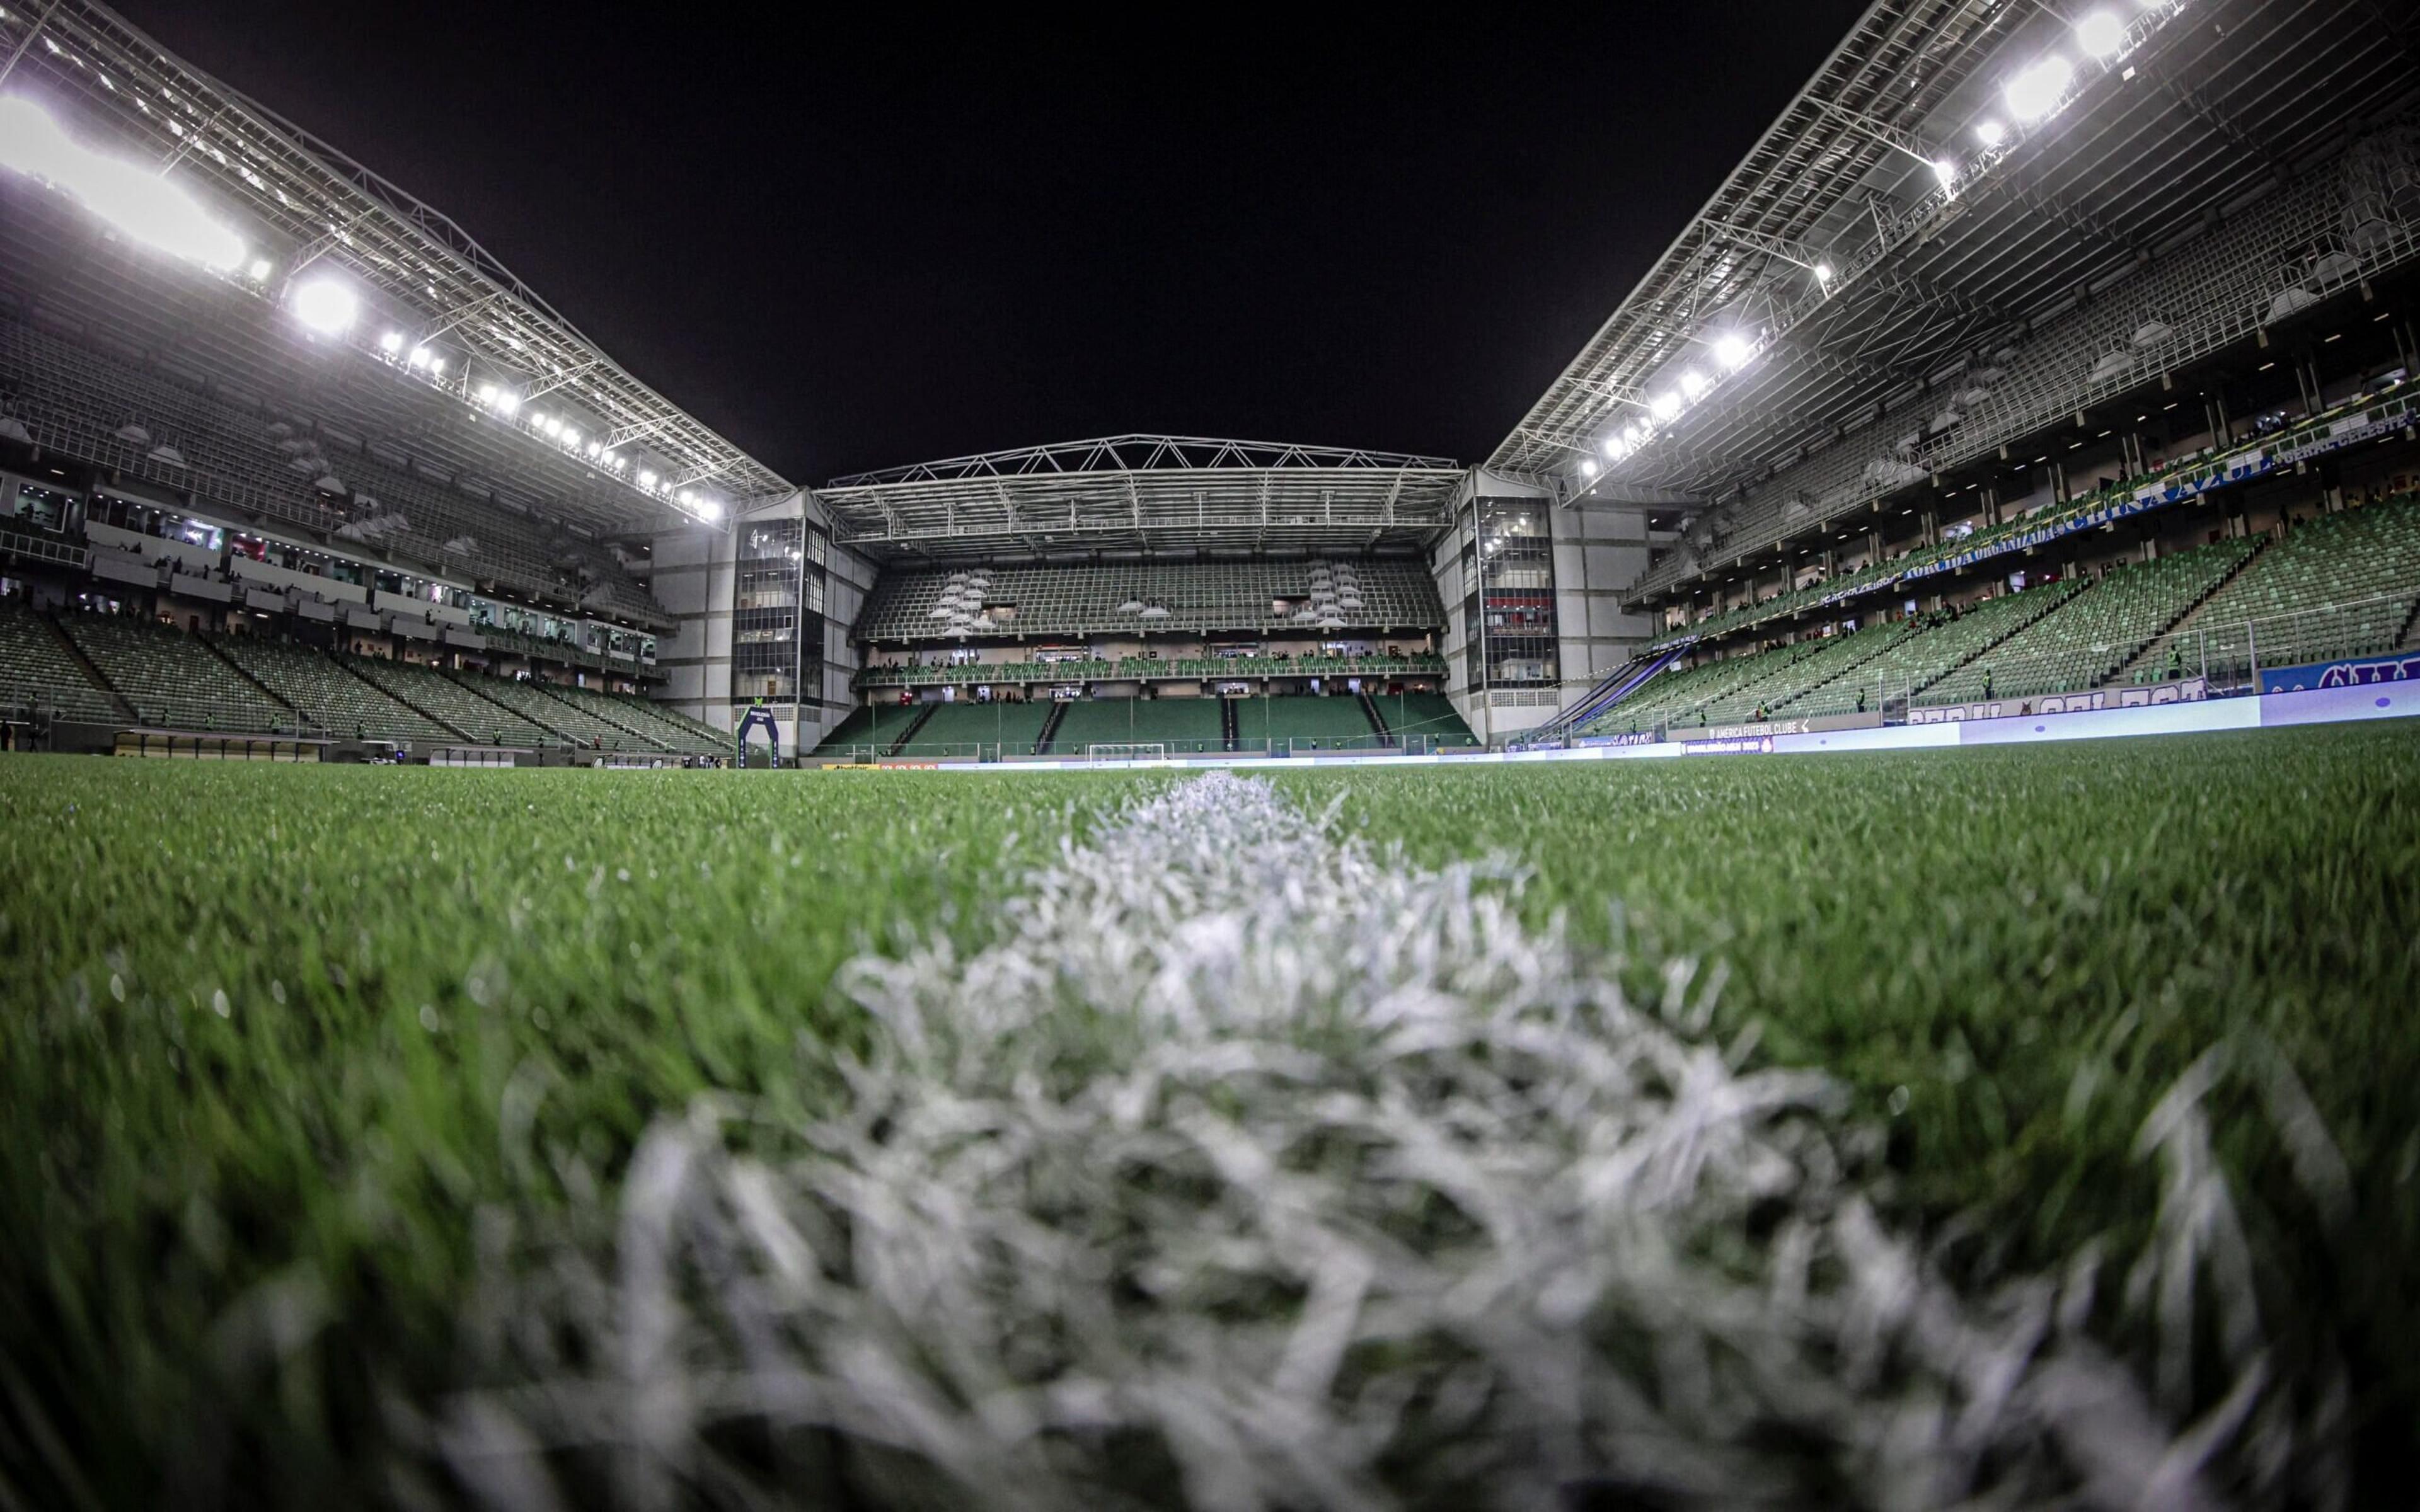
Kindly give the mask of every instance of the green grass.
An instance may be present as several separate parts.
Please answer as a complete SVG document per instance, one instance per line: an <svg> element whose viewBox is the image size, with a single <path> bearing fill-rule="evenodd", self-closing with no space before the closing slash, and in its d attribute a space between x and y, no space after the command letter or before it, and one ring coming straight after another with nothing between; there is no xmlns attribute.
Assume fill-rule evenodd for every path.
<svg viewBox="0 0 2420 1512"><path fill-rule="evenodd" d="M31 1503L151 1504L163 1486L224 1478L267 1500L322 1505L395 1493L365 1469L464 1367L452 1338L486 1244L613 1192L641 1130L706 1090L747 1092L768 1121L804 1122L833 1106L859 1024L830 990L842 962L932 930L977 942L1012 879L1158 777L526 772L273 768L9 756L0 769L0 1487ZM2420 1373L2399 1346L2420 1327L2410 1291L2420 1141L2420 731L2377 728L1947 753L1284 775L1280 788L1424 865L1501 850L1531 869L1520 905L1537 922L1559 914L1652 995L1676 956L1725 973L1716 1032L1759 1031L1761 1059L1827 1068L1889 1129L1901 1208L1931 1223L1974 1215L1979 1265L2055 1265L2083 1237L2140 1230L2158 1188L2129 1149L2151 1103L2211 1044L2281 1057L2309 1091L2353 1176L2355 1226L2337 1235L2318 1225L2248 1077L2215 1093L2223 1153L2247 1199L2272 1336L2309 1354L2331 1343L2352 1360L2374 1439L2420 1431Z"/></svg>

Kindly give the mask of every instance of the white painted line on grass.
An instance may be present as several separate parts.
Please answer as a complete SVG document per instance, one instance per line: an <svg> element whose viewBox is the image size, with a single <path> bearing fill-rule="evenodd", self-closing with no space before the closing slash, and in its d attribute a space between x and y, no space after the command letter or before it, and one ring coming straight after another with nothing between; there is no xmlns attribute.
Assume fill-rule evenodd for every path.
<svg viewBox="0 0 2420 1512"><path fill-rule="evenodd" d="M1881 1139L1822 1074L1769 1068L1708 1036L1723 973L1668 963L1657 1002L1628 999L1606 963L1517 917L1518 877L1499 865L1416 868L1291 807L1267 784L1214 772L1151 794L1009 895L991 944L965 954L939 936L855 962L843 978L872 1025L840 1116L816 1128L766 1128L717 1099L647 1134L613 1225L567 1234L497 1281L494 1375L536 1374L541 1386L459 1397L443 1442L456 1473L521 1499L565 1458L598 1453L632 1505L674 1505L703 1487L808 1501L845 1481L859 1504L1052 1508L1145 1502L1223 1508L1551 1505L1582 1486L1614 1504L2205 1507L2239 1474L2246 1412L2264 1412L2256 1447L2289 1470L2304 1463L2297 1420L2264 1398L2257 1321L2216 1364L2239 1390L2205 1422L2178 1427L2093 1340L2095 1264L1964 1294L1870 1200ZM2142 1146L2170 1175L2156 1242L2137 1271L2168 1311L2211 1297L2239 1319L2241 1239L2196 1104L2207 1077L2171 1096Z"/></svg>

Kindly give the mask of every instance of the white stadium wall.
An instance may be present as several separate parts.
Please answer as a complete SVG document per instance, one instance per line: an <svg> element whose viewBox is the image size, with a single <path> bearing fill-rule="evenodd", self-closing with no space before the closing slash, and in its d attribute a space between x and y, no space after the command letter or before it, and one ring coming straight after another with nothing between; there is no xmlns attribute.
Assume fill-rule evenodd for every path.
<svg viewBox="0 0 2420 1512"><path fill-rule="evenodd" d="M694 525L657 533L652 542L652 593L676 625L674 630L659 640L658 665L668 680L657 697L690 715L727 730L733 726L728 702L730 658L730 609L734 591L736 538L731 532Z"/></svg>
<svg viewBox="0 0 2420 1512"><path fill-rule="evenodd" d="M850 636L878 571L876 564L836 546L830 549L824 617L824 657L823 709L799 711L808 734L799 748L807 748L847 716L853 702L853 679L861 665L861 654ZM813 506L820 518L821 506Z"/></svg>
<svg viewBox="0 0 2420 1512"><path fill-rule="evenodd" d="M1590 503L1558 510L1553 514L1558 626L1561 648L1562 701L1566 705L1629 661L1653 632L1649 614L1621 612L1619 596L1644 574L1650 558L1646 508L1635 505Z"/></svg>

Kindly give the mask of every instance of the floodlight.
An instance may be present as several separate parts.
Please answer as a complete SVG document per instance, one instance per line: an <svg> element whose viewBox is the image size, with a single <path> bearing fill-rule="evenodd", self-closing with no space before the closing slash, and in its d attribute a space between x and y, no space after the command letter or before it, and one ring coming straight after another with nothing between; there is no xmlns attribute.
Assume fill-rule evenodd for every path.
<svg viewBox="0 0 2420 1512"><path fill-rule="evenodd" d="M638 479L640 485L643 488L653 489L659 481L656 473L650 470L641 469Z"/></svg>
<svg viewBox="0 0 2420 1512"><path fill-rule="evenodd" d="M2074 29L2078 44L2089 54L2097 58L2108 58L2123 49L2126 39L2126 24L2113 12L2102 10L2090 13L2077 23Z"/></svg>
<svg viewBox="0 0 2420 1512"><path fill-rule="evenodd" d="M333 278L319 278L300 286L292 296L292 308L297 317L306 328L319 334L336 336L350 329L359 313L359 299L348 285Z"/></svg>
<svg viewBox="0 0 2420 1512"><path fill-rule="evenodd" d="M1753 348L1747 339L1733 332L1715 338L1711 347L1718 363L1727 370L1735 370L1745 365L1753 355Z"/></svg>
<svg viewBox="0 0 2420 1512"><path fill-rule="evenodd" d="M1946 187L1954 181L1956 175L1956 165L1948 159L1934 160L1931 166L1937 180Z"/></svg>
<svg viewBox="0 0 2420 1512"><path fill-rule="evenodd" d="M1650 411L1659 420L1668 422L1677 416L1682 407L1681 396L1668 391L1650 400Z"/></svg>
<svg viewBox="0 0 2420 1512"><path fill-rule="evenodd" d="M403 337L399 332L388 331L380 337L379 345L381 350L390 355L399 352L402 347Z"/></svg>
<svg viewBox="0 0 2420 1512"><path fill-rule="evenodd" d="M2073 66L2062 56L2053 54L2021 72L2007 85L2004 95L2009 109L2021 121L2034 121L2048 116L2059 107L2073 78Z"/></svg>
<svg viewBox="0 0 2420 1512"><path fill-rule="evenodd" d="M492 406L496 403L499 392L493 383L484 383L479 385L476 393L481 403Z"/></svg>
<svg viewBox="0 0 2420 1512"><path fill-rule="evenodd" d="M22 96L0 97L0 165L43 179L74 197L125 236L222 272L244 267L248 253L238 234L209 218L196 199L152 166L119 160L91 150L70 138L40 106Z"/></svg>
<svg viewBox="0 0 2420 1512"><path fill-rule="evenodd" d="M1813 270L1816 277L1820 283L1828 285L1836 275L1833 267L1827 262L1819 262Z"/></svg>
<svg viewBox="0 0 2420 1512"><path fill-rule="evenodd" d="M1593 478L1597 476L1599 472L1598 463L1592 458L1584 457L1580 464L1580 471L1585 477Z"/></svg>
<svg viewBox="0 0 2420 1512"><path fill-rule="evenodd" d="M415 347L409 355L408 363L411 367L417 369L427 367L433 355L427 347Z"/></svg>
<svg viewBox="0 0 2420 1512"><path fill-rule="evenodd" d="M1702 395L1710 386L1710 381L1693 369L1683 373L1679 380L1683 396L1692 402Z"/></svg>
<svg viewBox="0 0 2420 1512"><path fill-rule="evenodd" d="M521 400L520 396L508 390L499 392L496 401L497 409L508 415L514 413L520 407Z"/></svg>
<svg viewBox="0 0 2420 1512"><path fill-rule="evenodd" d="M431 376L442 376L446 370L447 361L441 356L433 359L430 365Z"/></svg>
<svg viewBox="0 0 2420 1512"><path fill-rule="evenodd" d="M568 449L576 449L581 440L580 432L576 428L566 425L562 430L562 442Z"/></svg>
<svg viewBox="0 0 2420 1512"><path fill-rule="evenodd" d="M1997 147L2006 139L2006 128L1996 120L1985 120L1976 127L1976 135L1985 147Z"/></svg>
<svg viewBox="0 0 2420 1512"><path fill-rule="evenodd" d="M273 266L267 258L256 258L251 263L248 270L249 276L255 283L267 283L273 273Z"/></svg>
<svg viewBox="0 0 2420 1512"><path fill-rule="evenodd" d="M1623 440L1620 433L1606 438L1601 444L1604 453L1608 459L1618 459L1623 455L1625 450Z"/></svg>
<svg viewBox="0 0 2420 1512"><path fill-rule="evenodd" d="M723 512L720 503L710 499L696 500L693 506L696 514L702 520L710 521L719 519ZM1147 609L1145 617L1150 617L1150 613Z"/></svg>
<svg viewBox="0 0 2420 1512"><path fill-rule="evenodd" d="M549 437L559 437L564 429L562 422L554 416L546 416L540 422L541 426Z"/></svg>

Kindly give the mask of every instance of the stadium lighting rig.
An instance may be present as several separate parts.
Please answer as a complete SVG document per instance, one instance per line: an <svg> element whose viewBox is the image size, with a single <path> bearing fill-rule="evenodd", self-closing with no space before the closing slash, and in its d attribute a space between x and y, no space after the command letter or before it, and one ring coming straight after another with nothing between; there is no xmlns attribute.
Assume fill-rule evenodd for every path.
<svg viewBox="0 0 2420 1512"><path fill-rule="evenodd" d="M179 183L141 163L125 161L86 147L71 138L41 106L22 95L0 96L0 164L45 181L77 200L115 229L132 239L224 274L245 266L248 250L240 235L213 218L197 199Z"/></svg>
<svg viewBox="0 0 2420 1512"><path fill-rule="evenodd" d="M362 292L342 274L299 268L282 291L271 287L279 270L270 258L255 255L242 235L217 218L177 177L147 162L117 157L77 142L41 103L22 93L0 94L0 165L38 179L81 204L117 234L219 274L254 295L278 301L313 339L344 342L405 376L448 393L490 419L511 423L534 440L542 439L654 500L708 524L722 518L721 502L691 488L677 488L650 470L632 479L633 461L579 426L534 412L525 420L517 419L522 397L515 388L490 380L473 382L471 363L395 328L384 329L373 338L356 333L365 308Z"/></svg>
<svg viewBox="0 0 2420 1512"><path fill-rule="evenodd" d="M298 320L308 330L318 335L339 337L350 331L358 317L360 306L359 296L348 285L331 275L314 278L297 286L289 297L290 307Z"/></svg>
<svg viewBox="0 0 2420 1512"><path fill-rule="evenodd" d="M1609 466L1626 460L1714 391L1723 378L1745 368L1774 336L1767 331L1764 344L1736 331L1696 338L1711 347L1718 369L1713 378L1696 368L1683 368L1670 383L1639 401L1650 418L1606 433L1596 445L1606 461L1583 450L1575 469L1592 484ZM2001 87L2002 101L2022 132L2037 131L2056 117L2076 96L2082 75L2077 62L2053 50L2022 66ZM2092 10L2071 23L2072 40L2091 65L2111 71L2155 27L2184 8L2189 0L2132 0L2138 14L2130 19L2108 8ZM1954 201L1962 189L2000 162L2016 143L2009 127L1997 118L1985 118L1972 128L1980 150L1962 163L1957 157L1916 154L1929 170L1942 202ZM1818 260L1807 268L1821 297L1829 298L1841 275L1830 260Z"/></svg>

